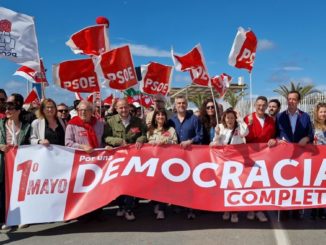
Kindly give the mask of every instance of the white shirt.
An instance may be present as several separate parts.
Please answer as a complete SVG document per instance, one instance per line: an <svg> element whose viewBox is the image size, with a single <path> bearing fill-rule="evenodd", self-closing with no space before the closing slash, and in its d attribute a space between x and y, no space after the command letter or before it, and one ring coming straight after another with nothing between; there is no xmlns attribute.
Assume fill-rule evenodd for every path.
<svg viewBox="0 0 326 245"><path fill-rule="evenodd" d="M255 113L256 117L260 123L260 124L263 129L264 126L265 116L261 118L262 117L257 116L257 113L256 115Z"/></svg>
<svg viewBox="0 0 326 245"><path fill-rule="evenodd" d="M130 123L131 116L129 115L127 119L122 119L121 117L122 124L124 125L125 129Z"/></svg>

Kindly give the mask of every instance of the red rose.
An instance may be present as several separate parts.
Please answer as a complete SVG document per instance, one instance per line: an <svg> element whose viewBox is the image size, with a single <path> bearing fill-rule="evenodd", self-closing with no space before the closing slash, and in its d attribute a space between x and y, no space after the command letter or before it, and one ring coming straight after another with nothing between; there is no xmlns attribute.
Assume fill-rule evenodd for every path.
<svg viewBox="0 0 326 245"><path fill-rule="evenodd" d="M136 127L137 128L131 128L130 131L135 134L139 133L142 131L140 129Z"/></svg>
<svg viewBox="0 0 326 245"><path fill-rule="evenodd" d="M7 20L3 19L5 20L1 20L0 23L0 31L5 32L11 32L11 22Z"/></svg>
<svg viewBox="0 0 326 245"><path fill-rule="evenodd" d="M168 137L172 136L171 135L169 131L165 131L162 135L163 136Z"/></svg>

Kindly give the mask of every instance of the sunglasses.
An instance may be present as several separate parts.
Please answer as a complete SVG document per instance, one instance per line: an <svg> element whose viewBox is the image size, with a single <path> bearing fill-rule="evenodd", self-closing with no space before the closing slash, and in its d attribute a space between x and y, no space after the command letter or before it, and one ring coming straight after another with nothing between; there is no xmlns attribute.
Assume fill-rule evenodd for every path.
<svg viewBox="0 0 326 245"><path fill-rule="evenodd" d="M63 113L68 113L68 110L63 110L65 109L61 110L58 110L58 112Z"/></svg>
<svg viewBox="0 0 326 245"><path fill-rule="evenodd" d="M6 98L0 98L1 103L2 102L5 102L6 100Z"/></svg>
<svg viewBox="0 0 326 245"><path fill-rule="evenodd" d="M206 108L207 110L211 109L215 109L214 106L207 106Z"/></svg>
<svg viewBox="0 0 326 245"><path fill-rule="evenodd" d="M11 102L7 102L5 106L5 109L10 111L11 110L17 110L18 108L18 106Z"/></svg>

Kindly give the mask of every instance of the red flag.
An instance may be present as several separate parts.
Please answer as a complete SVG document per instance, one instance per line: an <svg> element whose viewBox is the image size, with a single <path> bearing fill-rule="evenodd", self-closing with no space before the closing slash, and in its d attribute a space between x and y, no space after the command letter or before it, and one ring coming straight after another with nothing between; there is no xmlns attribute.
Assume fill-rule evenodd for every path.
<svg viewBox="0 0 326 245"><path fill-rule="evenodd" d="M200 44L197 44L192 50L183 56L178 56L173 54L173 51L172 54L172 58L174 62L176 70L183 71L190 71L190 74L192 78L193 83L204 86L208 86L210 81L207 68L206 67L204 56Z"/></svg>
<svg viewBox="0 0 326 245"><path fill-rule="evenodd" d="M213 77L211 80L211 84L216 90L219 94L221 99L224 96L232 80L232 77L224 73L221 74L221 75Z"/></svg>
<svg viewBox="0 0 326 245"><path fill-rule="evenodd" d="M91 93L91 94L87 96L87 101L92 102L90 103L94 103L96 101L101 99L100 97L100 93L98 92L95 92Z"/></svg>
<svg viewBox="0 0 326 245"><path fill-rule="evenodd" d="M66 45L70 47L75 54L82 54L99 56L101 54L109 50L109 41L107 36L106 29L105 25L96 25L94 26L90 26L83 29L78 32L74 33L66 43Z"/></svg>
<svg viewBox="0 0 326 245"><path fill-rule="evenodd" d="M136 73L133 62L129 46L124 46L109 51L101 55L101 59L100 63L103 75L107 81L109 87L119 90L125 90L137 84L137 78Z"/></svg>
<svg viewBox="0 0 326 245"><path fill-rule="evenodd" d="M150 94L159 94L167 95L170 89L170 86L173 72L173 67L160 64L155 62L151 62L150 64L141 66L142 78L140 85L140 90L145 93Z"/></svg>
<svg viewBox="0 0 326 245"><path fill-rule="evenodd" d="M257 39L255 35L252 31L246 31L241 27L239 27L239 28L229 55L229 64L238 68L241 68L246 69L250 72L252 71L257 45Z"/></svg>
<svg viewBox="0 0 326 245"><path fill-rule="evenodd" d="M113 97L112 93L111 95L106 98L103 100L103 104L105 104L112 105Z"/></svg>
<svg viewBox="0 0 326 245"><path fill-rule="evenodd" d="M30 104L34 102L35 103L40 104L40 100L37 93L35 89L32 89L30 93L27 96L24 102L24 104Z"/></svg>
<svg viewBox="0 0 326 245"><path fill-rule="evenodd" d="M21 66L14 74L25 78L26 79L34 83L45 83L46 86L48 86L48 82L46 78L46 74L44 66L42 59L41 58L40 63L41 67L40 68L41 72L39 72L26 66Z"/></svg>
<svg viewBox="0 0 326 245"><path fill-rule="evenodd" d="M197 68L193 69L190 70L190 75L192 79L192 82L199 85L205 86L209 86L209 83L210 81L208 73L205 67L206 66L198 66Z"/></svg>
<svg viewBox="0 0 326 245"><path fill-rule="evenodd" d="M94 70L94 65L92 59L84 59L78 60L65 61L59 64L53 65L53 81L60 87L68 90L74 92L96 92L100 91L100 89L96 72Z"/></svg>

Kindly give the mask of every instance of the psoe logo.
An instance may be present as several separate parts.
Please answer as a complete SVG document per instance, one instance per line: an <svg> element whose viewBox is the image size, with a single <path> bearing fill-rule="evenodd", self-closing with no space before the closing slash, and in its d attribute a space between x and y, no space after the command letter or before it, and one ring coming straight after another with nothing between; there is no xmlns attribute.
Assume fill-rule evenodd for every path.
<svg viewBox="0 0 326 245"><path fill-rule="evenodd" d="M0 53L1 55L8 56L17 57L17 53L15 51L14 53L15 49L16 40L13 38L12 38L10 34L11 30L11 22L5 19L1 20L0 21Z"/></svg>

